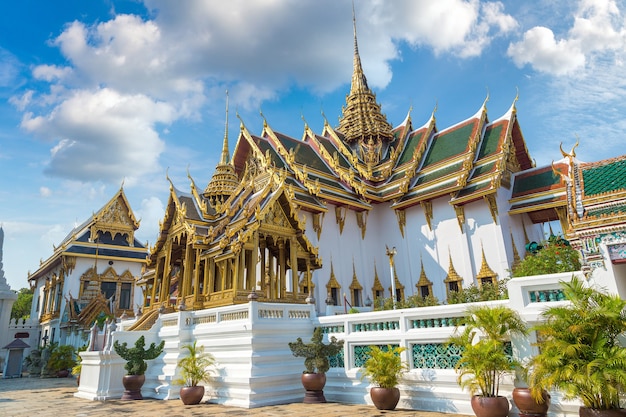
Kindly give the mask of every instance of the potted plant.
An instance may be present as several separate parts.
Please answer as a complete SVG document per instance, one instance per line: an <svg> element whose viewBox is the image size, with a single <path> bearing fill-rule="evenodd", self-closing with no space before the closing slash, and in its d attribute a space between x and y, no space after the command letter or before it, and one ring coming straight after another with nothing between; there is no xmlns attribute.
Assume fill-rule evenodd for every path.
<svg viewBox="0 0 626 417"><path fill-rule="evenodd" d="M511 336L527 334L527 327L516 312L505 306L472 306L467 309L467 315L461 322L463 329L462 333L451 336L447 342L461 347L463 353L455 367L457 371L459 384L464 388L468 388L472 395L471 404L474 413L479 417L487 415L504 417L508 415L509 405L507 398L499 395L499 387L504 374L511 373L520 364L505 352L505 343L510 340Z"/></svg>
<svg viewBox="0 0 626 417"><path fill-rule="evenodd" d="M70 370L76 365L76 360L74 359L75 351L74 347L70 345L55 345L51 351L50 356L47 363L47 367L50 373L59 377L66 377L70 374Z"/></svg>
<svg viewBox="0 0 626 417"><path fill-rule="evenodd" d="M125 368L128 374L123 377L123 383L125 390L121 398L123 400L142 400L141 389L145 380L145 372L147 368L146 360L151 360L156 358L162 353L164 345L164 340L158 346L153 342L148 349L145 349L145 340L144 336L140 336L135 343L135 347L129 349L126 342L120 344L117 340L114 344L114 351L126 361Z"/></svg>
<svg viewBox="0 0 626 417"><path fill-rule="evenodd" d="M174 383L183 386L180 391L180 398L184 405L192 405L200 403L205 393L205 387L198 384L202 382L210 382L212 378L211 375L211 369L215 363L213 355L204 352L204 346L197 347L197 340L191 344L185 344L181 348L187 350L187 355L179 360L177 364L178 368L180 368L181 378L175 380Z"/></svg>
<svg viewBox="0 0 626 417"><path fill-rule="evenodd" d="M377 409L382 410L394 410L396 407L400 398L400 392L397 386L403 373L407 371L408 367L406 363L402 362L400 355L405 349L404 347L393 347L389 345L385 349L375 346L369 346L369 357L365 362L362 368L363 372L361 378L367 377L375 386L370 389L370 396Z"/></svg>
<svg viewBox="0 0 626 417"><path fill-rule="evenodd" d="M549 393L545 390L541 390L541 394L540 397L536 398L532 396L532 391L528 383L529 367L521 363L515 372L516 376L514 381L515 386L512 392L512 398L515 405L518 408L520 417L542 417L546 416L549 408L551 397Z"/></svg>
<svg viewBox="0 0 626 417"><path fill-rule="evenodd" d="M562 392L565 399L578 399L583 403L579 410L580 417L607 414L625 415L620 407L620 397L625 393L626 381L626 348L619 343L618 338L626 333L626 301L619 296L586 286L580 279L573 276L571 282L561 282L564 294L569 303L548 308L542 314L545 321L537 326L539 354L533 358L529 379L534 397L538 397L541 390L557 389Z"/></svg>
<svg viewBox="0 0 626 417"><path fill-rule="evenodd" d="M299 357L304 357L305 370L302 372L301 380L306 392L303 403L325 403L326 400L323 394L323 389L326 382L326 373L330 367L329 357L337 355L343 348L344 340L337 340L333 335L327 345L323 341L323 330L320 326L314 329L310 343L303 343L302 338L297 338L296 342L291 342L288 344L294 356Z"/></svg>

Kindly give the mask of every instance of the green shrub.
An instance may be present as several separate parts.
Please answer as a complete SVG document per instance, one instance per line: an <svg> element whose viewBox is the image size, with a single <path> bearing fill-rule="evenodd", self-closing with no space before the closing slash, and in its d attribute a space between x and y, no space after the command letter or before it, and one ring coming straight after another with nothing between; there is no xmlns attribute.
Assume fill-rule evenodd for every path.
<svg viewBox="0 0 626 417"><path fill-rule="evenodd" d="M540 244L535 251L529 251L524 259L512 270L512 277L520 277L564 272L579 271L581 267L579 252L570 246L569 242L557 236L551 236L548 240Z"/></svg>

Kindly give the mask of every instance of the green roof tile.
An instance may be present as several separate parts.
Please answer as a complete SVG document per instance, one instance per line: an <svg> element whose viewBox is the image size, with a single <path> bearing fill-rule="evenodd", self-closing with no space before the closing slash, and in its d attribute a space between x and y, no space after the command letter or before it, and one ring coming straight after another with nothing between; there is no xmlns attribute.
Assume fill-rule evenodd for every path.
<svg viewBox="0 0 626 417"><path fill-rule="evenodd" d="M495 153L497 151L500 137L504 126L504 124L499 124L495 126L490 126L486 129L478 154L478 159L480 159Z"/></svg>
<svg viewBox="0 0 626 417"><path fill-rule="evenodd" d="M516 177L512 193L513 195L526 193L530 191L545 189L555 185L560 185L560 177L552 172L552 170L548 170L532 175Z"/></svg>
<svg viewBox="0 0 626 417"><path fill-rule="evenodd" d="M626 159L622 159L603 165L583 168L584 191L586 196L594 195L602 193L610 192L622 189L626 189Z"/></svg>
<svg viewBox="0 0 626 417"><path fill-rule="evenodd" d="M436 135L425 159L423 167L425 167L448 159L465 151L468 145L469 138L477 122L476 120L475 122L464 125Z"/></svg>
<svg viewBox="0 0 626 417"><path fill-rule="evenodd" d="M406 163L410 161L414 155L418 145L422 137L423 137L427 130L423 130L422 132L412 132L409 137L402 153L398 159L396 166L399 166Z"/></svg>
<svg viewBox="0 0 626 417"><path fill-rule="evenodd" d="M455 164L450 165L425 175L420 176L415 184L415 186L421 185L435 180L445 176L454 172L461 171L463 163L464 162L460 161Z"/></svg>

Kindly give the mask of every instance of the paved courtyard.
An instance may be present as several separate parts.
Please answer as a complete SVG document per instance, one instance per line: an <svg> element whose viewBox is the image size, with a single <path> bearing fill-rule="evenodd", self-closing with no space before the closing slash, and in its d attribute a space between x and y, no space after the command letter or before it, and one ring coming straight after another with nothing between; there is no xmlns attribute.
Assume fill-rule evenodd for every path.
<svg viewBox="0 0 626 417"><path fill-rule="evenodd" d="M74 397L76 390L76 380L72 378L52 378L46 379L25 377L16 379L0 379L0 416L5 417L31 416L44 417L52 416L61 417L126 416L163 416L172 417L195 416L274 416L307 417L323 416L336 417L363 416L416 417L464 417L459 415L406 410L381 411L370 405L347 405L334 403L318 404L308 404L298 403L249 409L230 407L208 403L192 406L185 406L178 400L167 401L150 399L139 401L130 401L112 400L103 402L86 400Z"/></svg>

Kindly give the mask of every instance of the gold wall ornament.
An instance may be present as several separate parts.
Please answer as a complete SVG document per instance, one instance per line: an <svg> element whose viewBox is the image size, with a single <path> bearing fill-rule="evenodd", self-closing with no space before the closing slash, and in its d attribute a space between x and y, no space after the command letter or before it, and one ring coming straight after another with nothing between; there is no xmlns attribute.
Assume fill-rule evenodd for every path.
<svg viewBox="0 0 626 417"><path fill-rule="evenodd" d="M420 260L421 266L420 277L418 281L415 285L418 291L418 295L425 297L433 294L433 289L432 291L433 284L428 278L425 272L425 268L424 267L423 262L424 261Z"/></svg>
<svg viewBox="0 0 626 417"><path fill-rule="evenodd" d="M494 194L490 194L483 197L489 208L490 212L490 213L495 224L498 224L498 209L496 199Z"/></svg>
<svg viewBox="0 0 626 417"><path fill-rule="evenodd" d="M511 270L514 270L520 264L521 260L521 259L518 252L512 232L510 232L510 234L512 245L513 258L513 262L511 266Z"/></svg>
<svg viewBox="0 0 626 417"><path fill-rule="evenodd" d="M431 222L432 222L433 214L432 202L423 200L420 203L420 204L424 213L427 224L429 228L429 230L433 230Z"/></svg>
<svg viewBox="0 0 626 417"><path fill-rule="evenodd" d="M461 232L464 233L464 227L465 219L464 206L458 206L454 205L454 208L458 222Z"/></svg>
<svg viewBox="0 0 626 417"><path fill-rule="evenodd" d="M404 210L395 210L395 212L397 219L398 225L402 236L404 239L404 231L406 224L406 211Z"/></svg>
<svg viewBox="0 0 626 417"><path fill-rule="evenodd" d="M336 221L339 226L340 234L341 235L342 234L345 222L346 208L342 206L336 206L335 209Z"/></svg>
<svg viewBox="0 0 626 417"><path fill-rule="evenodd" d="M482 287L483 284L489 283L493 285L497 285L497 274L488 265L484 251L484 248L481 242L481 247L482 257L480 270L476 276L477 281L479 286Z"/></svg>
<svg viewBox="0 0 626 417"><path fill-rule="evenodd" d="M316 232L318 241L319 241L322 232L323 220L325 213L323 212L319 212L321 213L313 213L312 216L312 222L313 230Z"/></svg>
<svg viewBox="0 0 626 417"><path fill-rule="evenodd" d="M365 237L367 225L367 219L369 212L364 210L365 211L355 212L357 224L361 231L362 239L362 241Z"/></svg>
<svg viewBox="0 0 626 417"><path fill-rule="evenodd" d="M462 290L462 285L463 279L459 276L454 267L450 249L449 250L449 267L447 275L443 282L446 284L446 293L448 298L451 291L457 292Z"/></svg>

